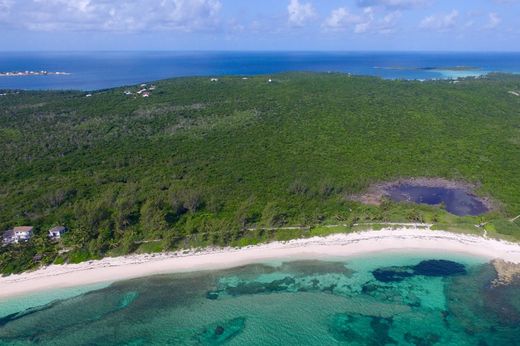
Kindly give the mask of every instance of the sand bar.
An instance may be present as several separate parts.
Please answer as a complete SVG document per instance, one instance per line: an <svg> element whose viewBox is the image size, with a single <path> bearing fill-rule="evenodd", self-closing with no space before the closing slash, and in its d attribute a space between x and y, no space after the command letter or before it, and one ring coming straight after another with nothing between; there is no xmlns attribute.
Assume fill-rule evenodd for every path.
<svg viewBox="0 0 520 346"><path fill-rule="evenodd" d="M329 257L346 257L386 251L437 251L469 254L491 259L500 259L514 263L520 263L520 244L518 244L481 237L438 231L425 230L413 227L394 229L386 229L347 234L342 234L281 242L276 242L242 248L222 248L199 251L138 255L110 258L77 264L53 265L34 271L0 278L0 299L24 295L40 291L116 281L159 274L214 269L221 269L276 259L317 259Z"/></svg>

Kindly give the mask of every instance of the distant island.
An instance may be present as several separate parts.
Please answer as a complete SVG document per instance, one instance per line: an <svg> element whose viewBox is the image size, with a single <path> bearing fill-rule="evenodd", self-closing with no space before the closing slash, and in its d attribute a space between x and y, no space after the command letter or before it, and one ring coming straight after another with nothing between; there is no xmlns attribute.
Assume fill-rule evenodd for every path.
<svg viewBox="0 0 520 346"><path fill-rule="evenodd" d="M70 73L64 72L52 72L43 70L41 71L16 71L0 72L0 77L19 76L38 76L57 75L70 75Z"/></svg>
<svg viewBox="0 0 520 346"><path fill-rule="evenodd" d="M419 70L436 70L455 71L471 71L480 70L480 68L479 67L467 66L448 66L446 67L426 67L416 68Z"/></svg>
<svg viewBox="0 0 520 346"><path fill-rule="evenodd" d="M375 68L379 69L396 70L415 70L436 71L440 70L447 71L471 71L480 70L480 68L479 67L469 66L438 66L416 67L394 66L384 67L376 66Z"/></svg>

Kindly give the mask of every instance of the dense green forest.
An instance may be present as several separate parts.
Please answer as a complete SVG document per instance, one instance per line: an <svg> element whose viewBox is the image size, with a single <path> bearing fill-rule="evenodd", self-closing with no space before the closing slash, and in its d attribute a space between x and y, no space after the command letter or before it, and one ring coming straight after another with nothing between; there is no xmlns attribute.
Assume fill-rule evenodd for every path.
<svg viewBox="0 0 520 346"><path fill-rule="evenodd" d="M209 78L182 78L157 82L149 98L136 95L137 86L98 91L87 97L85 91L51 92L7 91L0 98L0 231L19 225L36 226L36 236L28 243L0 247L0 271L9 273L27 269L39 263L75 262L110 255L209 245L244 245L272 239L283 239L319 233L319 225L396 221L424 221L437 223L446 229L463 230L477 223L489 221L488 231L520 240L520 221L508 221L520 213L520 98L509 91L520 91L520 76L497 74L457 81L394 81L340 74L289 73L274 76L224 77L212 82ZM455 217L439 208L386 202L379 207L362 205L349 199L349 195L363 191L372 183L401 177L443 177L478 184L478 194L491 197L499 204L498 210L479 217ZM47 239L48 228L63 224L71 230L58 244ZM310 226L303 231L274 231L269 228L295 225Z"/></svg>

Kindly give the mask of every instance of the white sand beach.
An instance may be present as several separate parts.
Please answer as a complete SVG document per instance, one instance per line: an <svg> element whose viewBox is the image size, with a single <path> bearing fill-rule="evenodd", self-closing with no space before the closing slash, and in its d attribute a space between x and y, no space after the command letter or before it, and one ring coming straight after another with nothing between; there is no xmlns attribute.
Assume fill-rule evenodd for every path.
<svg viewBox="0 0 520 346"><path fill-rule="evenodd" d="M64 288L116 281L159 274L215 269L221 269L276 259L288 260L313 259L354 256L387 251L433 251L469 254L490 259L501 259L508 262L520 263L520 244L511 243L482 237L422 229L415 227L403 227L396 229L389 228L376 231L370 231L293 240L286 242L277 242L237 249L236 248L210 249L199 251L138 255L110 258L78 264L52 265L35 271L0 278L0 300L56 288Z"/></svg>

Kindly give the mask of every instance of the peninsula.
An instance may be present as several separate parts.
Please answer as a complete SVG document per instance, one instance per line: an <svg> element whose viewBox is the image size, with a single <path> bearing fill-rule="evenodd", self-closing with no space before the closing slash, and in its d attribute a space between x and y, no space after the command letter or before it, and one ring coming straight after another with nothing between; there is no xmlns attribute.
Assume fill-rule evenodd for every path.
<svg viewBox="0 0 520 346"><path fill-rule="evenodd" d="M432 66L418 67L396 66L388 66L384 67L380 66L376 66L375 68L391 70L413 70L436 71L476 71L481 70L481 68L473 66Z"/></svg>
<svg viewBox="0 0 520 346"><path fill-rule="evenodd" d="M38 76L59 75L70 75L70 73L64 72L54 72L42 70L43 71L18 71L0 72L0 77L11 77L30 76Z"/></svg>

